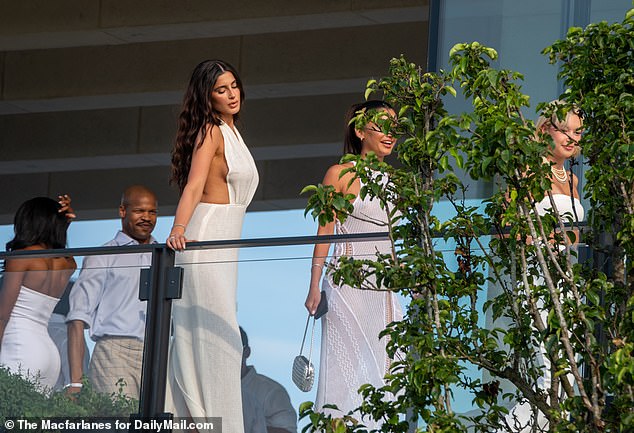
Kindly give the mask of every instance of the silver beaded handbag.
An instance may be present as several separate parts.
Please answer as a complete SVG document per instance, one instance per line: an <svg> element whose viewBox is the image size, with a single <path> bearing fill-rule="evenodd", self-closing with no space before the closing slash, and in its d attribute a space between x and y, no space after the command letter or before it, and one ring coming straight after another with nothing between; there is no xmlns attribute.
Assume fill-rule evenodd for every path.
<svg viewBox="0 0 634 433"><path fill-rule="evenodd" d="M304 392L309 392L312 388L314 381L315 372L314 367L311 361L315 324L315 318L313 322L311 334L310 348L309 349L308 358L302 355L307 333L307 331L311 317L309 313L306 325L299 355L294 358L292 373L292 380L299 389Z"/></svg>

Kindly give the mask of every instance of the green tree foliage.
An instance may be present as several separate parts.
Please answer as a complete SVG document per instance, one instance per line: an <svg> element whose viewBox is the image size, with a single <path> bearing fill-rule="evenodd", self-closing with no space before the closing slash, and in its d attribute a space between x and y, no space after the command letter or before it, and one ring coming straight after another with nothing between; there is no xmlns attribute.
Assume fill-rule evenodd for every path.
<svg viewBox="0 0 634 433"><path fill-rule="evenodd" d="M615 400L611 411L622 414L621 423L623 429L632 429L634 400L634 329L633 325L634 311L632 254L634 250L634 90L634 9L628 11L622 24L610 25L604 22L589 25L586 29L571 28L565 40L559 41L544 50L551 62L560 65L560 76L567 87L567 98L576 102L586 114L585 123L587 127L583 149L589 163L587 174L587 193L592 203L591 222L594 230L596 250L608 257L613 265L610 281L606 288L606 333L611 343L604 363L593 367L601 370L604 388Z"/></svg>
<svg viewBox="0 0 634 433"><path fill-rule="evenodd" d="M124 384L120 384L119 394L109 395L97 393L86 381L81 392L71 398L63 392L55 392L49 393L43 392L37 380L27 380L20 375L9 372L6 368L0 367L0 416L0 425L3 425L5 420L11 418L31 418L36 419L58 417L80 417L86 419L90 417L128 417L132 414L138 412L138 402L125 396L123 392Z"/></svg>
<svg viewBox="0 0 634 433"><path fill-rule="evenodd" d="M393 364L385 386L379 389L366 385L360 389L365 401L356 411L336 417L313 412L310 402L303 405L300 413L311 422L304 431L362 432L364 416L383 421L382 432L407 432L411 421L421 420L422 432L519 431L518 419L508 416L508 407L521 400L544 414L547 424L543 431L634 431L634 284L631 259L634 255L634 34L632 9L621 24L602 23L569 30L567 38L543 50L558 65L567 88L558 105L539 104L538 109L547 115L561 117L576 106L585 113L582 147L589 162L586 196L591 200L590 226L583 239L592 249L595 260L578 263L574 247L578 234L564 224L571 222L555 211L540 217L534 204L545 198L552 202L547 155L553 142L537 135L533 122L523 116L530 99L521 92L521 73L490 67L498 53L476 42L456 45L450 52L451 70L430 74L403 58L392 59L388 76L369 82L366 97L376 92L398 109L398 120L392 123L372 113L360 112L355 120L360 126L371 120L402 138L398 147L399 169L374 159L346 156L343 161L356 160L352 170L364 185L359 195L379 199L387 214L394 254L362 259L342 258L333 271L335 281L366 289L388 289L405 295L409 300L405 319L388 326L390 356L400 352L405 356ZM351 200L326 185L306 187L312 193L306 209L322 223L348 217ZM458 171L470 179L493 181L494 191L483 209L465 205L464 195L469 183L459 181ZM456 95L458 87L471 105L471 111L458 115L447 114L443 101ZM452 406L454 392L469 393L478 412L470 415L457 414ZM456 216L440 222L431 211L441 199L452 204ZM550 362L551 386L546 390L539 383L546 367L537 360L543 352ZM486 301L487 285L499 287L501 295ZM471 375L474 369L487 372L492 379L486 382ZM455 266L441 250L449 245L455 250ZM378 172L390 179L384 188L373 173ZM376 285L369 288L368 275L376 276ZM495 321L493 326L485 326L486 314ZM599 266L608 257L613 269Z"/></svg>

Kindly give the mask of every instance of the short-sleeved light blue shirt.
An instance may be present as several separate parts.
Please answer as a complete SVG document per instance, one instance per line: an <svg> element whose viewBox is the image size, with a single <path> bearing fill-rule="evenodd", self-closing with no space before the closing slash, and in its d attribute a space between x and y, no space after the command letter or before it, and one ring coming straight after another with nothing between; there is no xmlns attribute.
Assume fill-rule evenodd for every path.
<svg viewBox="0 0 634 433"><path fill-rule="evenodd" d="M84 259L82 269L78 278L71 290L69 298L70 309L65 321L81 320L88 326L91 339L96 340L105 336L114 336L133 337L143 341L145 332L146 306L146 301L139 301L140 269L151 267L151 252L140 254L125 254L88 256ZM112 241L107 242L104 246L114 246L135 245L139 243L120 230ZM152 236L151 243L157 243Z"/></svg>

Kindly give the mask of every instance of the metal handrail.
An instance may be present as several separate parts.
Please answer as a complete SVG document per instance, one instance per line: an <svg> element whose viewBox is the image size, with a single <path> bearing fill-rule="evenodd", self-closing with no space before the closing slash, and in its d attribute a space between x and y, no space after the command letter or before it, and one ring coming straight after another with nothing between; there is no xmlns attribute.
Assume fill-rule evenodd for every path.
<svg viewBox="0 0 634 433"><path fill-rule="evenodd" d="M187 250L217 249L230 248L243 248L318 244L351 241L359 242L368 241L386 240L390 238L388 232L373 232L369 233L341 234L265 238L236 239L187 242ZM126 254L151 252L165 248L167 244L161 243L148 244L115 246L85 247L42 250L0 251L0 260L15 257L49 257L72 256L87 256L109 254Z"/></svg>
<svg viewBox="0 0 634 433"><path fill-rule="evenodd" d="M88 247L4 252L0 252L0 259L36 257L83 256L111 254L152 253L152 263L150 267L141 270L139 299L147 301L147 312L139 405L139 413L131 415L131 419L171 418L172 414L164 412L168 347L170 335L170 323L172 300L181 298L183 269L174 266L176 253L162 243L136 245ZM346 241L363 242L389 239L389 233L384 232L354 234L301 236L290 237L241 239L187 242L187 250L284 246L329 243ZM130 431L135 432L136 428L131 427Z"/></svg>
<svg viewBox="0 0 634 433"><path fill-rule="evenodd" d="M150 268L141 270L141 278L139 292L140 299L148 301L148 308L145 333L141 388L138 414L131 415L132 418L171 418L172 414L164 412L168 345L170 336L170 323L172 300L180 298L182 289L182 269L174 266L176 253L163 243L136 245L88 247L4 252L0 252L0 260L11 258L31 257L88 256L94 255L113 254L152 253L152 263ZM316 244L351 241L356 242L390 240L389 232L322 235L267 238L236 239L192 242L187 242L187 250L284 246ZM130 431L134 432L135 428L130 427Z"/></svg>
<svg viewBox="0 0 634 433"><path fill-rule="evenodd" d="M237 239L187 242L187 250L219 249L226 248L245 248L300 245L318 244L351 241L359 242L385 240L389 239L389 232L368 232L366 233L319 235ZM49 257L72 256L87 256L109 254L126 254L151 252L165 248L167 244L161 243L148 244L115 246L82 247L42 250L0 251L0 260L13 257ZM577 228L583 231L589 226L585 222L570 224L566 222L565 227ZM434 233L433 237L442 237L442 233ZM500 234L493 230L488 235L495 235Z"/></svg>

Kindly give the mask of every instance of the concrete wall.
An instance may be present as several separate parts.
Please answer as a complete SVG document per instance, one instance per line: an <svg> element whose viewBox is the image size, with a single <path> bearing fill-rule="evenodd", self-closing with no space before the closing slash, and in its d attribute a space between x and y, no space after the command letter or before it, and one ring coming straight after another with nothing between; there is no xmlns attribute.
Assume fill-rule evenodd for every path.
<svg viewBox="0 0 634 433"><path fill-rule="evenodd" d="M320 181L327 166L337 161L341 152L343 115L349 104L362 100L366 80L386 74L389 58L403 54L416 63L426 63L428 0L354 1L329 0L271 1L237 0L222 9L214 9L214 2L203 0L178 1L62 0L47 2L28 0L20 2L3 2L0 17L0 184L6 198L0 204L0 223L8 223L20 202L35 195L72 194L80 219L114 217L121 190L131 183L144 183L158 191L162 216L172 213L178 198L175 189L168 186L169 158L180 101L192 67L205 58L222 58L234 64L242 74L247 96L239 126L256 159L262 180L251 210L302 208L306 200L297 194L304 185Z"/></svg>

